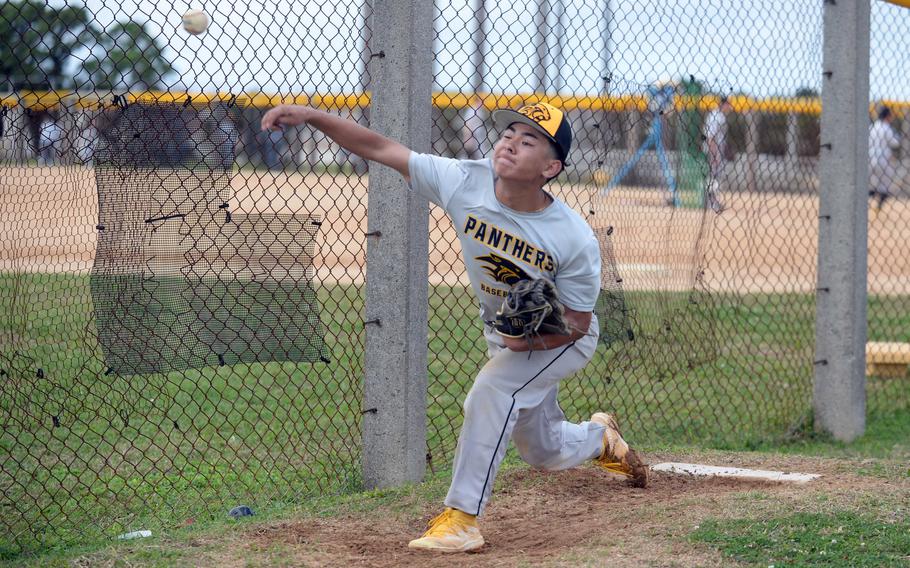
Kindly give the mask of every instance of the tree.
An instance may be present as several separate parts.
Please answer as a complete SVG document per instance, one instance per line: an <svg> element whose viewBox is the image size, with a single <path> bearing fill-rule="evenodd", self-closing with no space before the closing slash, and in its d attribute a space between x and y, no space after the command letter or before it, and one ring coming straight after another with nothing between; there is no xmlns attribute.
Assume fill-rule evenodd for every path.
<svg viewBox="0 0 910 568"><path fill-rule="evenodd" d="M0 4L0 90L18 91L26 90L74 89L124 87L145 89L158 85L173 69L165 57L163 48L147 31L142 24L132 21L117 23L106 33L100 30L92 15L84 6L70 5L59 7L48 6L44 0L10 0Z"/></svg>
<svg viewBox="0 0 910 568"><path fill-rule="evenodd" d="M4 88L12 90L31 89L49 89L66 88L73 84L65 67L75 53L94 41L96 31L92 25L89 14L84 8L74 7L53 8L38 0L4 2L0 11L0 73L0 82L5 83Z"/></svg>
<svg viewBox="0 0 910 568"><path fill-rule="evenodd" d="M107 53L102 59L93 55L84 65L84 69L90 83L97 89L113 89L146 90L160 85L165 77L174 71L169 61L164 57L163 48L154 37L150 35L143 25L133 21L116 24L100 37L100 45Z"/></svg>

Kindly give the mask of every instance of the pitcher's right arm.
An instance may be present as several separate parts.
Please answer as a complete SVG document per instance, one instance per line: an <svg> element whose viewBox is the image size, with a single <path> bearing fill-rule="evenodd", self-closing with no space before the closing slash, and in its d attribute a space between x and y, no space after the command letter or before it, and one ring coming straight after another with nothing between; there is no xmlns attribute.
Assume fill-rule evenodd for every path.
<svg viewBox="0 0 910 568"><path fill-rule="evenodd" d="M281 130L286 126L296 126L307 124L319 130L347 150L367 160L377 162L396 170L408 181L410 180L408 162L412 151L405 146L351 120L310 107L299 105L280 105L267 111L261 120L261 129L266 130Z"/></svg>

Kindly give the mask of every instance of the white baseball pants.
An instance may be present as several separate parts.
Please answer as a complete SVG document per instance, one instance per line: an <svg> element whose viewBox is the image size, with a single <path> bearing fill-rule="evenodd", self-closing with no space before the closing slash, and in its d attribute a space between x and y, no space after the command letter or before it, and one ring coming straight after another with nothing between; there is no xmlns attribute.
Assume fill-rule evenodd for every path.
<svg viewBox="0 0 910 568"><path fill-rule="evenodd" d="M567 422L557 400L559 382L582 369L593 357L597 344L598 323L593 316L588 335L571 344L553 349L529 352L514 352L504 347L500 337L487 327L485 332L490 358L478 375L464 402L464 421L457 445L453 469L453 479L444 505L475 515L481 514L491 494L495 478L511 438L523 460L535 467L548 470L558 470L573 467L600 455L604 430L602 426L588 422L577 424Z"/></svg>

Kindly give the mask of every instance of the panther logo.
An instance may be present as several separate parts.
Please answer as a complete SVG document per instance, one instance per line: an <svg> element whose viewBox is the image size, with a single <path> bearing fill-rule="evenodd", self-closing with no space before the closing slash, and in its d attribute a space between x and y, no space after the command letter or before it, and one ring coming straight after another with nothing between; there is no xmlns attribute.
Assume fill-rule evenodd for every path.
<svg viewBox="0 0 910 568"><path fill-rule="evenodd" d="M541 123L550 120L551 117L548 109L542 105L536 104L521 108L518 112L527 116L536 122Z"/></svg>
<svg viewBox="0 0 910 568"><path fill-rule="evenodd" d="M476 260L483 263L483 269L493 278L498 282L511 286L521 280L527 280L531 278L522 268L509 260L492 253L486 256L476 257Z"/></svg>

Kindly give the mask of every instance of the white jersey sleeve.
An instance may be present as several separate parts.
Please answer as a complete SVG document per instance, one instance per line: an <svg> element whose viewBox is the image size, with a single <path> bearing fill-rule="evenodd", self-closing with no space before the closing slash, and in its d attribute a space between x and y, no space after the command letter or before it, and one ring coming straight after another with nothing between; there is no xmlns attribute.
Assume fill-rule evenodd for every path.
<svg viewBox="0 0 910 568"><path fill-rule="evenodd" d="M719 133L721 125L721 112L714 110L709 113L705 121L704 132L705 137L709 139L714 137Z"/></svg>
<svg viewBox="0 0 910 568"><path fill-rule="evenodd" d="M452 197L465 181L466 173L459 160L441 157L434 155L412 152L409 159L410 188L433 203L447 210Z"/></svg>
<svg viewBox="0 0 910 568"><path fill-rule="evenodd" d="M556 276L556 286L559 292L559 297L563 304L573 310L581 312L590 312L594 310L600 291L601 260L599 244L592 231L588 230L585 240L579 247L577 253L564 264L560 266Z"/></svg>

